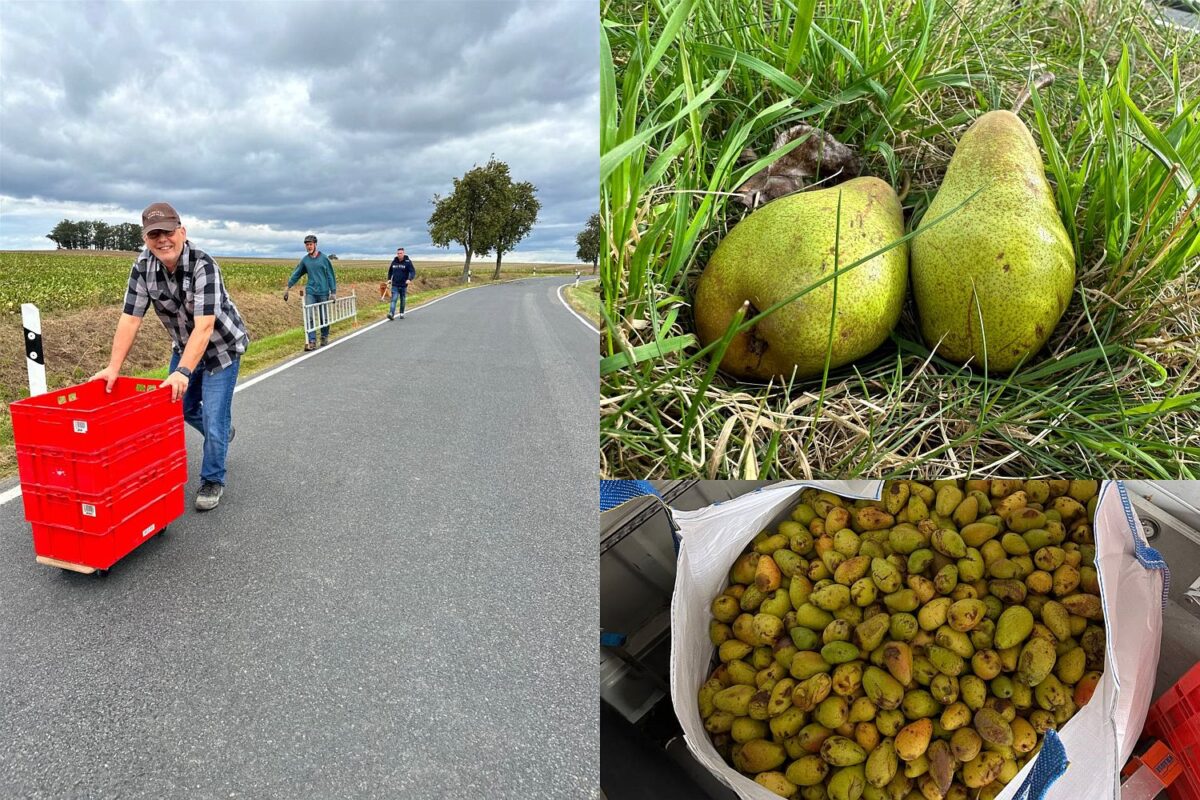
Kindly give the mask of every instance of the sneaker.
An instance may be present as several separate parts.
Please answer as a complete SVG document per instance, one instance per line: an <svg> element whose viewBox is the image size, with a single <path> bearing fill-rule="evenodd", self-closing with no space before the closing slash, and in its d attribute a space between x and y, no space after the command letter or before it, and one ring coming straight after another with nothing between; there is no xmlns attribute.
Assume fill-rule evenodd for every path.
<svg viewBox="0 0 1200 800"><path fill-rule="evenodd" d="M195 499L195 508L199 511L207 511L215 508L218 504L223 491L224 486L221 484L205 480Z"/></svg>
<svg viewBox="0 0 1200 800"><path fill-rule="evenodd" d="M392 313L388 313L390 314L387 314L387 319L390 321L394 319L394 317Z"/></svg>
<svg viewBox="0 0 1200 800"><path fill-rule="evenodd" d="M399 318L402 319L404 318L404 314L402 311L399 315Z"/></svg>
<svg viewBox="0 0 1200 800"><path fill-rule="evenodd" d="M316 350L317 346L315 341L309 341L305 344L304 351L311 351Z"/></svg>
<svg viewBox="0 0 1200 800"><path fill-rule="evenodd" d="M320 347L324 347L328 345L328 338L326 337L322 337L320 341Z"/></svg>

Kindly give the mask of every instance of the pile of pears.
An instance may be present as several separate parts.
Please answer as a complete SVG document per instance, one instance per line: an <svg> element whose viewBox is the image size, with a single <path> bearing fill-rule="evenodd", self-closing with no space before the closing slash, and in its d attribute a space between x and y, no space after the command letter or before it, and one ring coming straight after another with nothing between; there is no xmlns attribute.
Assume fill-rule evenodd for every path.
<svg viewBox="0 0 1200 800"><path fill-rule="evenodd" d="M1041 155L1028 129L1014 113L1002 110L985 113L962 136L939 189L912 238L848 271L837 272L905 235L900 199L886 182L863 176L830 188L796 194L773 201L748 215L720 242L698 282L694 307L697 333L704 345L722 338L742 305L749 303L746 319L823 280L821 284L734 337L721 360L721 370L744 379L809 378L833 369L867 355L883 343L900 318L910 271L921 332L927 344L945 359L993 372L1009 372L1043 347L1068 305L1075 282L1075 255L1043 168Z"/></svg>
<svg viewBox="0 0 1200 800"><path fill-rule="evenodd" d="M757 534L730 568L728 585L711 601L709 634L717 660L697 693L697 708L715 749L734 769L788 800L995 800L1037 754L1048 731L1061 729L1092 697L1101 681L1107 645L1093 525L1099 500L1096 480L1013 480L887 482L880 500L853 500L816 488L805 489L786 520Z"/></svg>

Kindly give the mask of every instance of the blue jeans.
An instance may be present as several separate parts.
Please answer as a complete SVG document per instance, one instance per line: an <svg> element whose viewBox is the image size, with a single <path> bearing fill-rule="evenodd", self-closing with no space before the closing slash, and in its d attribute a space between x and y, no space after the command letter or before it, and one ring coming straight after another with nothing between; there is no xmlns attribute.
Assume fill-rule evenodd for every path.
<svg viewBox="0 0 1200 800"><path fill-rule="evenodd" d="M306 292L306 305L312 305L324 302L329 299L329 293L322 293ZM327 308L315 312L318 316L317 321L322 321L327 322L331 317L331 310ZM329 332L329 325L326 324L321 327L320 332L322 338L327 340ZM316 337L316 331L309 331L307 334L309 343L314 342Z"/></svg>
<svg viewBox="0 0 1200 800"><path fill-rule="evenodd" d="M405 308L406 293L407 289L406 285L396 286L394 283L391 288L391 294L390 313L393 317L396 312L396 307L397 297L400 301L400 313L403 315Z"/></svg>
<svg viewBox="0 0 1200 800"><path fill-rule="evenodd" d="M201 479L224 485L226 472L225 463L231 424L231 403L240 365L240 357L235 357L229 367L210 372L198 367L192 376L182 399L184 420L204 436L203 455ZM173 372L178 365L180 358L180 353L173 353L170 362L169 372Z"/></svg>

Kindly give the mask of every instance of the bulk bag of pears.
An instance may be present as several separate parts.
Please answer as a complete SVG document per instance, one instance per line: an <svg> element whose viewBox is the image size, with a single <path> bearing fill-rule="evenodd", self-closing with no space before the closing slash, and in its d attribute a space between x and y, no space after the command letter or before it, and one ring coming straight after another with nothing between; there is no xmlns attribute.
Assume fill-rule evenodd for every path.
<svg viewBox="0 0 1200 800"><path fill-rule="evenodd" d="M1101 482L1093 522L1095 562L1106 637L1103 643L1103 668L1091 696L1064 725L1038 736L1040 748L996 796L997 800L1119 798L1120 769L1132 752L1143 725L1154 688L1168 578L1162 558L1148 545L1121 481ZM761 532L776 533L781 522L788 522L807 488L845 497L848 506L855 500L880 500L885 489L884 481L791 481L766 486L736 499L694 511L674 512L680 543L672 610L671 692L674 707L689 749L697 760L745 800L778 800L780 795L733 768L717 750L701 716L698 694L713 673L717 652L710 634L714 601L730 584L731 566ZM916 780L906 798L923 796ZM851 797L861 796L861 787L850 787ZM785 764L780 764L774 774L782 776ZM802 787L792 797L805 798Z"/></svg>

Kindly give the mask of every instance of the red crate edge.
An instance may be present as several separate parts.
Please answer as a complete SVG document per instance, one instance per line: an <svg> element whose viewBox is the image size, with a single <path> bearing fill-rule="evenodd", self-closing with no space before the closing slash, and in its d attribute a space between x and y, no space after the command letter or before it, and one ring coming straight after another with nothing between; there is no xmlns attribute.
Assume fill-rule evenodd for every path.
<svg viewBox="0 0 1200 800"><path fill-rule="evenodd" d="M1200 800L1200 663L1196 663L1179 681L1160 696L1152 705L1148 713L1144 733L1159 739L1167 745L1183 765L1183 773L1166 790L1171 800Z"/></svg>

